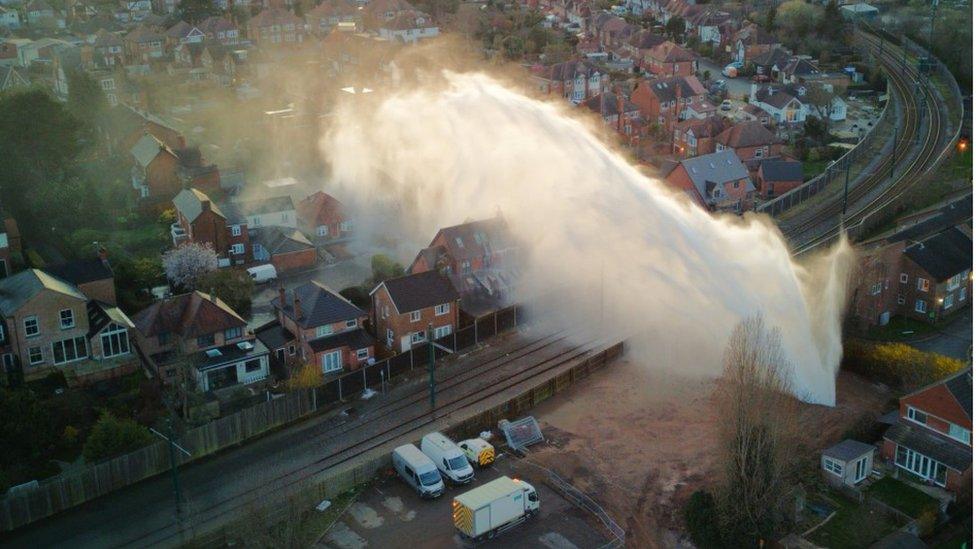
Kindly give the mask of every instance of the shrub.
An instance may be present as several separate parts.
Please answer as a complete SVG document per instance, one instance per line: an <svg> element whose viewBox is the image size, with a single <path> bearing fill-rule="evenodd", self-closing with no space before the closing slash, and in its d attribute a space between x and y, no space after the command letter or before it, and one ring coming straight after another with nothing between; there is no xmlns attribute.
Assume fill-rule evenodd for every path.
<svg viewBox="0 0 976 549"><path fill-rule="evenodd" d="M872 344L856 340L845 341L842 368L875 381L879 381L904 390L911 390L946 377L962 369L965 365L962 361L934 353L924 352L902 343L894 343Z"/></svg>
<svg viewBox="0 0 976 549"><path fill-rule="evenodd" d="M684 507L684 516L686 528L695 545L703 549L723 546L720 530L718 526L718 518L714 498L710 493L699 490L694 493Z"/></svg>
<svg viewBox="0 0 976 549"><path fill-rule="evenodd" d="M320 367L312 362L301 367L288 381L288 387L292 390L305 389L317 387L323 383L323 374Z"/></svg>
<svg viewBox="0 0 976 549"><path fill-rule="evenodd" d="M93 428L83 448L83 454L86 461L90 463L138 449L152 442L152 436L146 428L129 419L120 419L106 412L101 417Z"/></svg>
<svg viewBox="0 0 976 549"><path fill-rule="evenodd" d="M345 298L358 307L363 308L368 308L370 305L370 301L369 290L361 286L352 286L339 291L340 295Z"/></svg>

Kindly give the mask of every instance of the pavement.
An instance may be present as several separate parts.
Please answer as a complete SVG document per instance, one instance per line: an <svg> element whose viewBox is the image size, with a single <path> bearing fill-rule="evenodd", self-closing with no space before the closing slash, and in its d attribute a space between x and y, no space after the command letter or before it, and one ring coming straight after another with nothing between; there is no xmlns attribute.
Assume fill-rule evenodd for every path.
<svg viewBox="0 0 976 549"><path fill-rule="evenodd" d="M499 459L489 468L476 470L475 480L467 486L448 486L446 493L436 500L423 500L397 476L385 478L372 484L320 539L316 547L334 549L360 549L366 547L398 547L404 545L404 540L414 540L419 546L433 548L471 547L472 543L461 538L453 526L451 502L455 496L504 475L529 481L540 495L540 514L490 540L479 543L477 547L533 547L553 549L598 548L610 540L608 533L592 524L596 521L563 498L538 478L537 472L527 464L506 454L500 454Z"/></svg>
<svg viewBox="0 0 976 549"><path fill-rule="evenodd" d="M186 531L198 531L239 518L243 510L259 500L271 506L302 486L305 476L317 470L318 477L353 454L346 452L330 457L338 450L377 439L407 417L422 416L428 405L425 396L390 410L390 401L411 395L426 395L426 375L408 375L406 379L396 379L386 395L379 395L367 400L353 399L338 409L314 416L243 445L180 467ZM16 547L134 547L172 545L181 541L172 537L176 522L172 480L169 475L158 475L15 531L0 534L0 545ZM542 334L530 330L493 339L488 347L462 356L437 368L442 387L438 392L438 403L448 403L474 391L488 390L515 377L530 364L562 355L570 343L559 342L521 358L508 356ZM396 430L403 433L390 442L392 446L419 439L422 431L445 428L452 423L450 414L430 424L416 421ZM443 381L479 366L490 359L501 362L489 373L449 388ZM502 400L527 389L522 383L493 398ZM448 409L452 413L468 414L463 402ZM496 405L495 399L478 406ZM559 368L551 374L557 375L565 369Z"/></svg>
<svg viewBox="0 0 976 549"><path fill-rule="evenodd" d="M703 58L699 58L699 74L704 73L705 70L709 70L712 80L725 80L730 99L742 100L743 95L750 94L751 80L745 77L729 78L722 74L725 65L720 65L709 59Z"/></svg>
<svg viewBox="0 0 976 549"><path fill-rule="evenodd" d="M933 352L954 358L965 360L970 359L973 339L973 328L972 307L970 306L965 312L961 313L935 334L916 340L908 342L911 346L923 351Z"/></svg>

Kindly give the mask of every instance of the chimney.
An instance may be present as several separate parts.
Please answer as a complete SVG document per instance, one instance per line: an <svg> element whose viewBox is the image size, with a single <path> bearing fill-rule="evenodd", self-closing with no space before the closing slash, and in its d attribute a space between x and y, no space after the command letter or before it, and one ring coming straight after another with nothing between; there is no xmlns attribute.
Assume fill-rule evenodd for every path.
<svg viewBox="0 0 976 549"><path fill-rule="evenodd" d="M108 252L104 246L99 246L97 253L97 256L105 267L111 268L108 258Z"/></svg>
<svg viewBox="0 0 976 549"><path fill-rule="evenodd" d="M284 288L283 285L279 285L278 291L280 306L283 310L286 304L286 293Z"/></svg>
<svg viewBox="0 0 976 549"><path fill-rule="evenodd" d="M202 211L207 212L211 210L211 204L210 200L201 200L200 202Z"/></svg>
<svg viewBox="0 0 976 549"><path fill-rule="evenodd" d="M300 320L302 317L302 313L300 300L296 292L293 303L294 313L295 320Z"/></svg>

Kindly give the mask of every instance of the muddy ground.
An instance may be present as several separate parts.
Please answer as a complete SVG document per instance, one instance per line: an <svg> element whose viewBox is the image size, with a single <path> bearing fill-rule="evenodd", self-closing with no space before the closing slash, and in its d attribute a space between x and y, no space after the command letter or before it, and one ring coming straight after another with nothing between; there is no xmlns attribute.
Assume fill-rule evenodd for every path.
<svg viewBox="0 0 976 549"><path fill-rule="evenodd" d="M533 411L550 443L533 446L528 459L552 469L599 502L619 525L628 531L628 545L635 547L673 547L683 545L681 509L694 490L709 487L717 477L717 425L713 391L715 381L686 378L645 368L625 358L597 372L577 386L546 401ZM881 414L892 395L884 388L843 372L838 379L836 408L804 404L801 411L802 442L797 455L813 464L819 449L834 443L865 414Z"/></svg>

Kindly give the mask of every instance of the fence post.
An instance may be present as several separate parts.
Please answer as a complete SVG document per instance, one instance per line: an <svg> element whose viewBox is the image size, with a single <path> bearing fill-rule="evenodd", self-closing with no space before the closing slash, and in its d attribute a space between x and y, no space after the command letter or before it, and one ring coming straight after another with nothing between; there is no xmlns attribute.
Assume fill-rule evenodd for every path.
<svg viewBox="0 0 976 549"><path fill-rule="evenodd" d="M364 366L362 369L363 378L364 390L364 392L367 387L367 383L366 370L369 366Z"/></svg>
<svg viewBox="0 0 976 549"><path fill-rule="evenodd" d="M494 333L497 337L498 331L497 320L498 312L499 311L495 311L493 314L494 328Z"/></svg>
<svg viewBox="0 0 976 549"><path fill-rule="evenodd" d="M475 344L479 344L478 333L478 320L476 317L473 324L474 326L474 334Z"/></svg>

